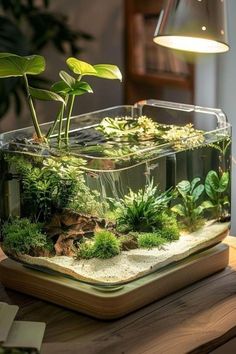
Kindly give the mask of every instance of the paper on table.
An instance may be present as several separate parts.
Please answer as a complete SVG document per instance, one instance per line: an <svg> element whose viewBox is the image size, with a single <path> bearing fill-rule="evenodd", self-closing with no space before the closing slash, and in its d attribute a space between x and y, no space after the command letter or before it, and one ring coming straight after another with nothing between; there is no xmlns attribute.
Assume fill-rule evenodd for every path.
<svg viewBox="0 0 236 354"><path fill-rule="evenodd" d="M6 341L2 345L3 347L8 348L15 348L36 349L39 353L41 346L45 330L46 324L41 322L18 321L14 321L12 325L11 330Z"/></svg>
<svg viewBox="0 0 236 354"><path fill-rule="evenodd" d="M4 342L6 341L13 322L18 311L19 307L15 305L9 305L6 303L0 302L0 343Z"/></svg>

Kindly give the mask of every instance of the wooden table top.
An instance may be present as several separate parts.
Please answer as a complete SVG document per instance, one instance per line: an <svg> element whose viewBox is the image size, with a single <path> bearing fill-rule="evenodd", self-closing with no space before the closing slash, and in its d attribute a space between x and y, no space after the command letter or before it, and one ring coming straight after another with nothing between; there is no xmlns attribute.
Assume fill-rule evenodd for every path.
<svg viewBox="0 0 236 354"><path fill-rule="evenodd" d="M113 354L117 353L134 354L145 354L164 353L168 354L195 353L208 353L236 336L236 238L228 237L227 242L230 246L230 264L225 270L214 275L150 305L123 318L115 321L100 321L59 307L17 292L6 289L0 284L0 301L4 301L10 304L16 304L21 307L17 318L21 320L40 321L46 322L47 326L42 349L42 354L61 353L77 353L88 354L92 353ZM0 252L0 259L5 256Z"/></svg>

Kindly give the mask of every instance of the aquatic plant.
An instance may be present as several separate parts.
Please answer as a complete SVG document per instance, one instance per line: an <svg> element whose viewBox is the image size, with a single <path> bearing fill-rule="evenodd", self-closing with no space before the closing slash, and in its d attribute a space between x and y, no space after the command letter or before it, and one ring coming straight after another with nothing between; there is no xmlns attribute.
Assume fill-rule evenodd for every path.
<svg viewBox="0 0 236 354"><path fill-rule="evenodd" d="M150 249L154 247L158 247L163 246L166 242L166 240L160 236L161 235L157 232L158 233L142 233L138 234L138 247L141 248L145 248Z"/></svg>
<svg viewBox="0 0 236 354"><path fill-rule="evenodd" d="M86 259L95 258L106 259L111 258L119 254L120 252L121 244L119 240L112 232L105 230L101 230L96 232L95 232L94 236L91 241L89 241L80 244L77 254L76 258L82 258Z"/></svg>
<svg viewBox="0 0 236 354"><path fill-rule="evenodd" d="M53 249L53 245L50 240L48 240L46 235L42 231L42 225L38 223L32 223L29 219L23 218L21 219L14 219L11 221L4 224L2 228L3 240L3 248L6 253L15 254L40 255L51 252Z"/></svg>
<svg viewBox="0 0 236 354"><path fill-rule="evenodd" d="M120 118L120 117L113 118L107 117L103 119L96 129L101 132L106 136L110 138L111 137L118 138L134 139L143 140L152 138L161 135L160 125L152 120L152 119L146 116L141 116L136 119L132 117L124 117Z"/></svg>
<svg viewBox="0 0 236 354"><path fill-rule="evenodd" d="M230 205L228 193L229 185L229 172L223 172L221 177L216 171L212 170L208 172L205 181L205 190L207 195L210 199L209 201L205 201L204 205L208 208L212 209L216 218L219 220L224 220L225 216L229 216L229 205Z"/></svg>
<svg viewBox="0 0 236 354"><path fill-rule="evenodd" d="M210 144L209 145L209 146L214 148L215 149L219 152L219 173L221 174L224 172L226 172L226 155L231 145L231 139L229 136L225 136L225 134L220 140L214 143Z"/></svg>
<svg viewBox="0 0 236 354"><path fill-rule="evenodd" d="M95 232L93 249L94 255L94 257L104 259L111 258L120 253L120 242L118 238L111 232L106 230L100 230L102 231Z"/></svg>
<svg viewBox="0 0 236 354"><path fill-rule="evenodd" d="M40 74L45 71L46 66L44 57L39 55L24 56L20 56L10 53L0 53L0 78L19 77L23 79L27 95L27 99L32 120L35 129L36 137L39 142L46 142L50 137L54 131L57 125L59 125L58 134L59 143L62 136L68 140L69 137L70 121L76 96L82 95L86 93L92 93L93 91L89 84L87 82L81 81L84 76L93 76L108 79L117 79L121 80L122 76L118 67L110 64L102 64L90 65L90 64L73 57L67 59L66 61L68 68L77 76L74 77L64 71L60 71L59 75L62 80L52 85L51 90L45 90L29 86L28 76ZM33 99L45 101L59 101L61 106L54 122L45 136L42 133L34 104ZM64 113L66 113L66 124L63 128L63 123Z"/></svg>
<svg viewBox="0 0 236 354"><path fill-rule="evenodd" d="M191 149L201 145L204 141L205 140L204 136L204 132L199 130L194 129L193 125L191 123L182 127L180 126L176 126L172 125L163 135L162 138L168 142L172 144L173 148L176 150Z"/></svg>
<svg viewBox="0 0 236 354"><path fill-rule="evenodd" d="M162 212L159 217L160 223L160 229L158 229L158 232L161 238L165 239L167 242L171 242L179 239L180 235L180 233L177 221L175 215L170 215L165 212Z"/></svg>
<svg viewBox="0 0 236 354"><path fill-rule="evenodd" d="M117 203L116 207L118 207L117 227L118 231L122 232L137 231L149 232L161 227L161 213L166 210L170 201L172 197L170 190L163 193L159 193L157 187L153 185L153 180L150 184L146 185L144 189L140 190L136 193L131 190L129 192L120 203Z"/></svg>
<svg viewBox="0 0 236 354"><path fill-rule="evenodd" d="M53 85L51 89L55 92L60 95L65 99L66 107L68 104L66 123L64 134L66 139L70 138L69 137L70 121L72 114L75 101L75 97L82 95L86 93L93 93L93 90L87 82L81 81L84 76L91 76L106 79L115 79L122 80L122 75L118 67L114 65L108 64L100 64L92 65L86 62L76 59L78 58L71 57L66 60L67 67L77 76L74 77L64 71L60 71L59 75L61 80ZM57 118L54 122L54 124L47 136L50 136L58 123L59 123L59 136L61 136L62 130L63 119L65 107L63 104L58 114Z"/></svg>
<svg viewBox="0 0 236 354"><path fill-rule="evenodd" d="M85 164L84 160L70 156L63 156L55 158L51 157L43 160L34 158L33 162L22 156L6 156L6 159L20 177L22 185L22 198L24 202L24 213L31 215L34 221L47 221L54 211L69 207L75 210L88 213L98 209L97 193L93 192L86 186L82 168Z"/></svg>
<svg viewBox="0 0 236 354"><path fill-rule="evenodd" d="M87 242L81 242L78 249L76 253L76 258L79 259L89 259L94 258L94 253L93 242L89 241L85 241Z"/></svg>
<svg viewBox="0 0 236 354"><path fill-rule="evenodd" d="M191 232L196 230L203 225L204 222L203 213L205 209L209 209L206 203L200 201L200 197L201 197L204 191L204 185L200 183L200 178L196 177L191 182L184 180L177 184L176 188L177 196L182 202L176 205L171 208L172 212L176 213L179 217L182 224L184 228Z"/></svg>

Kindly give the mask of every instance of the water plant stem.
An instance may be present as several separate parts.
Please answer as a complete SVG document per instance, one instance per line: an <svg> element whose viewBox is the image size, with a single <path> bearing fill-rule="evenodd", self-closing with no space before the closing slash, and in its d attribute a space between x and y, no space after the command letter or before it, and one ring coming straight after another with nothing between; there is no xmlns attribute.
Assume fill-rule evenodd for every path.
<svg viewBox="0 0 236 354"><path fill-rule="evenodd" d="M59 120L59 124L58 139L58 140L59 145L62 137L63 122L63 119L65 106L63 103L60 113Z"/></svg>
<svg viewBox="0 0 236 354"><path fill-rule="evenodd" d="M61 111L62 108L61 108L58 113L56 119L53 124L48 131L46 135L46 138L50 138L54 131L59 121L60 121Z"/></svg>
<svg viewBox="0 0 236 354"><path fill-rule="evenodd" d="M65 133L65 137L67 141L69 137L69 135L70 121L73 109L75 97L75 95L72 95L71 97L71 101L70 101L68 114L66 124Z"/></svg>
<svg viewBox="0 0 236 354"><path fill-rule="evenodd" d="M31 113L32 119L36 134L39 139L43 139L43 136L41 132L40 126L39 126L37 117L33 102L33 101L30 94L28 81L27 76L25 73L23 76L27 94L27 98L29 106L30 111Z"/></svg>

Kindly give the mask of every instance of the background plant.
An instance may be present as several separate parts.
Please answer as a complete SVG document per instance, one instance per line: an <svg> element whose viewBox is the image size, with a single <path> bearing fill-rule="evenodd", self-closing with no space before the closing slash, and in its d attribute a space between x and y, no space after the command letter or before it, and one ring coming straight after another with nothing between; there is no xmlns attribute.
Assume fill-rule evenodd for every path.
<svg viewBox="0 0 236 354"><path fill-rule="evenodd" d="M65 208L71 208L81 212L91 213L92 212L97 213L97 210L101 210L97 193L92 191L86 186L82 168L85 164L84 160L70 156L62 156L58 158L46 158L42 161L41 159L34 159L33 163L25 157L13 156L7 156L7 160L18 175L18 177L21 181L22 187L23 210L26 215L31 215L34 221L47 221L55 211Z"/></svg>
<svg viewBox="0 0 236 354"><path fill-rule="evenodd" d="M89 41L93 39L91 35L81 30L75 30L70 27L68 23L68 18L62 13L51 11L50 6L51 0L0 0L0 9L1 13L0 20L0 52L5 52L12 53L23 56L28 56L34 53L39 54L50 42L59 53L75 56L79 54L84 48L82 43ZM8 111L10 104L14 103L15 110L17 115L21 113L23 88L22 81L18 77L10 78L0 82L0 93L1 97L0 106L0 118ZM49 81L40 77L30 76L30 86L44 88Z"/></svg>
<svg viewBox="0 0 236 354"><path fill-rule="evenodd" d="M197 177L190 182L186 180L181 181L176 187L177 197L180 198L181 203L173 206L171 210L178 215L183 225L187 230L191 232L196 230L201 227L204 222L203 215L204 210L208 208L207 203L201 202L200 198L204 191L204 185L200 183L201 179Z"/></svg>
<svg viewBox="0 0 236 354"><path fill-rule="evenodd" d="M205 181L205 189L206 193L210 200L205 202L205 205L209 208L213 210L215 217L219 220L224 219L225 216L228 216L229 212L229 205L230 205L228 193L229 191L229 172L223 172L220 176L216 171L212 170L208 172Z"/></svg>
<svg viewBox="0 0 236 354"><path fill-rule="evenodd" d="M219 174L221 174L224 172L226 172L227 154L231 145L231 138L227 136L224 135L220 140L214 143L210 144L210 146L217 150L219 154ZM220 136L219 137L220 139Z"/></svg>
<svg viewBox="0 0 236 354"><path fill-rule="evenodd" d="M20 219L15 219L11 221L4 224L2 228L3 240L3 248L6 253L15 254L20 254L35 255L39 253L51 252L53 249L53 244L48 240L46 235L42 231L42 225L37 223L32 223L29 219L24 218Z"/></svg>

